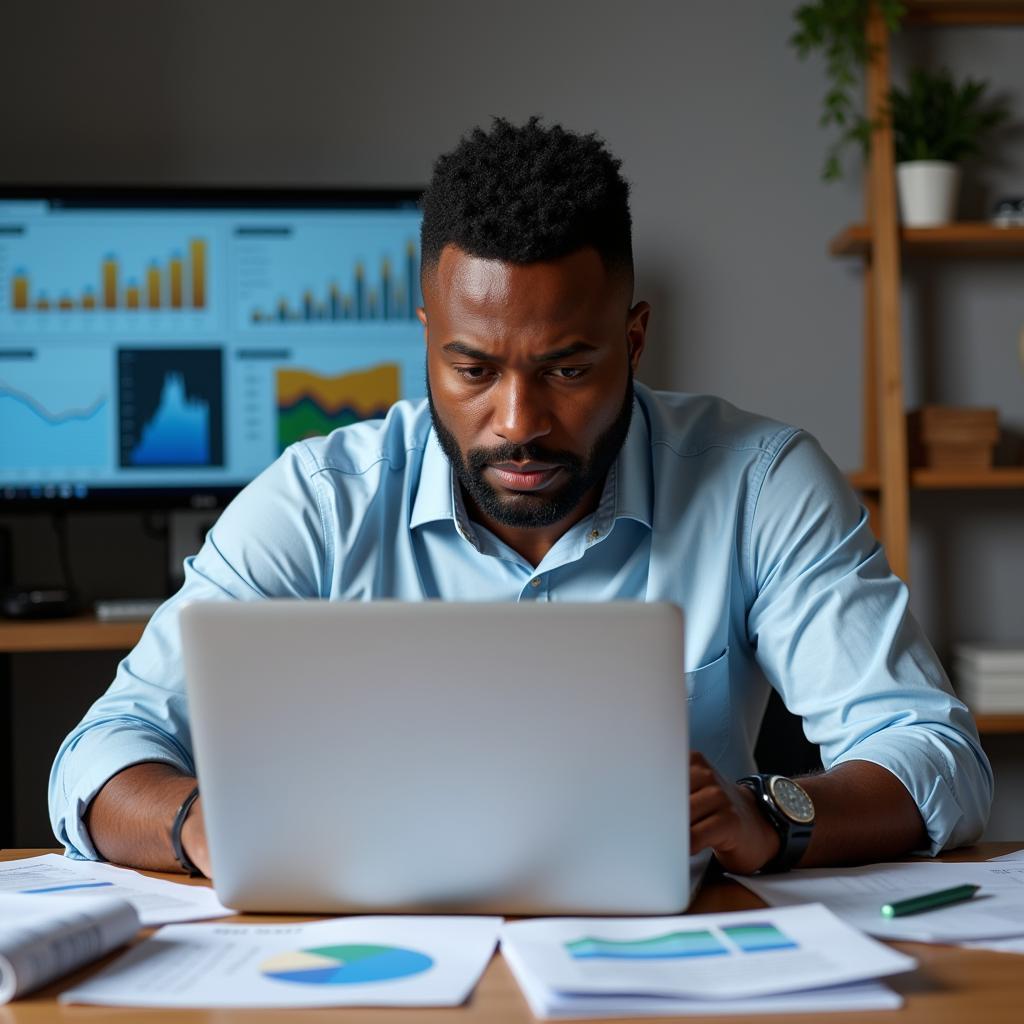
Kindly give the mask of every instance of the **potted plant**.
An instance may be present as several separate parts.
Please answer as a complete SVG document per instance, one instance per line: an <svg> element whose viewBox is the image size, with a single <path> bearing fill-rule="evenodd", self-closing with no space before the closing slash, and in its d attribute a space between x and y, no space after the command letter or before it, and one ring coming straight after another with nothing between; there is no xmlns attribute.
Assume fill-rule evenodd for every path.
<svg viewBox="0 0 1024 1024"><path fill-rule="evenodd" d="M930 71L918 69L911 72L907 89L892 88L889 98L894 140L897 180L902 223L913 228L944 225L954 219L961 175L959 160L979 154L983 137L1010 116L1005 103L987 101L988 82L967 78L959 85L948 70Z"/></svg>
<svg viewBox="0 0 1024 1024"><path fill-rule="evenodd" d="M822 127L835 127L841 134L828 148L822 176L827 181L838 180L842 175L841 152L848 144L855 142L867 149L876 122L862 113L861 104L863 70L875 54L866 37L866 24L871 3L875 1L888 30L897 32L907 11L902 0L814 0L800 5L793 13L797 28L789 40L802 59L819 50L825 58L828 85L823 102L823 111L819 122Z"/></svg>

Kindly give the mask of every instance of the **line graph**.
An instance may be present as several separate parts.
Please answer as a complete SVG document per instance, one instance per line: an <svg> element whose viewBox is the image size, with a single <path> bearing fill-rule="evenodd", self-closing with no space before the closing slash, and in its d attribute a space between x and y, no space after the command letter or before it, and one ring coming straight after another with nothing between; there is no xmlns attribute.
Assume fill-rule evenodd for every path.
<svg viewBox="0 0 1024 1024"><path fill-rule="evenodd" d="M26 392L16 388L0 378L0 397L6 397L20 403L46 422L55 425L74 420L87 420L93 417L103 408L107 401L105 396L97 397L90 406L79 408L74 408L57 413L49 410L38 400Z"/></svg>
<svg viewBox="0 0 1024 1024"><path fill-rule="evenodd" d="M0 437L4 438L4 457L5 475L15 481L23 477L70 478L81 473L83 468L95 471L109 463L110 401L101 381L88 379L96 374L83 375L84 380L70 373L44 375L45 367L38 367L31 373L24 371L25 380L12 381L9 377L0 378Z"/></svg>

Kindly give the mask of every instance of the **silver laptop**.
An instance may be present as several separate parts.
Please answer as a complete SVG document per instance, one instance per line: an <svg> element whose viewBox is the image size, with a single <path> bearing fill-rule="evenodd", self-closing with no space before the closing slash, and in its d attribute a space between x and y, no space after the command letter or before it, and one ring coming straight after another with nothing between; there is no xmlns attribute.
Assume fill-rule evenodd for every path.
<svg viewBox="0 0 1024 1024"><path fill-rule="evenodd" d="M225 905L253 912L463 912L509 914L659 914L680 912L689 903L687 694L683 673L683 626L681 610L669 604L354 603L274 600L190 604L180 615L190 715L216 891Z"/></svg>

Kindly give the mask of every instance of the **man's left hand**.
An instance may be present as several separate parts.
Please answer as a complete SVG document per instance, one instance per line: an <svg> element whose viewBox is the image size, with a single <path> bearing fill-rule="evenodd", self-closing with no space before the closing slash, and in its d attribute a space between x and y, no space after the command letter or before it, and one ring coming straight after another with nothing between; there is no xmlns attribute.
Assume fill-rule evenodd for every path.
<svg viewBox="0 0 1024 1024"><path fill-rule="evenodd" d="M755 795L748 787L725 780L700 753L693 752L690 759L690 836L691 854L710 847L725 870L742 874L752 874L774 857L780 849L780 838L768 820L757 808Z"/></svg>

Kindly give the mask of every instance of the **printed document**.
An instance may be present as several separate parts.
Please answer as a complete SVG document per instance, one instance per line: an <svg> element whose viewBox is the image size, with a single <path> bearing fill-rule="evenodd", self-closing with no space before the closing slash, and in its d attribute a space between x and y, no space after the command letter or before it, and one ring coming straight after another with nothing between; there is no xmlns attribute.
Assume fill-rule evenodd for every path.
<svg viewBox="0 0 1024 1024"><path fill-rule="evenodd" d="M129 869L119 868L103 863L73 860L56 854L46 854L36 857L0 863L0 893L63 896L101 895L117 897L131 904L137 910L142 926L155 926L168 923L209 919L231 915L235 912L223 906L209 887L170 882L145 876Z"/></svg>
<svg viewBox="0 0 1024 1024"><path fill-rule="evenodd" d="M243 1007L422 1006L456 1006L465 1001L494 953L502 918L382 916L345 918L290 925L234 925L230 924L174 925L164 927L93 977L60 995L60 1002L118 1006L199 1008Z"/></svg>
<svg viewBox="0 0 1024 1024"><path fill-rule="evenodd" d="M1007 953L1024 954L1024 934L1013 937L966 941L957 944L965 948L981 949L996 952Z"/></svg>
<svg viewBox="0 0 1024 1024"><path fill-rule="evenodd" d="M551 991L520 970L516 962L505 952L505 957L535 1017L541 1019L606 1018L700 1015L734 1015L815 1013L899 1009L903 1004L902 997L881 982L864 982L827 988L746 999L701 1000L648 996L592 996L567 994Z"/></svg>
<svg viewBox="0 0 1024 1024"><path fill-rule="evenodd" d="M989 859L988 863L1007 861L1020 861L1024 862L1024 849L1023 849Z"/></svg>
<svg viewBox="0 0 1024 1024"><path fill-rule="evenodd" d="M1019 936L1024 935L1024 861L999 861L960 863L931 862L883 864L841 869L798 869L782 875L732 877L774 907L813 902L823 903L847 922L875 936L890 940L957 943L961 941ZM917 914L891 918L881 917L881 905L964 884L980 885L980 892L969 900Z"/></svg>
<svg viewBox="0 0 1024 1024"><path fill-rule="evenodd" d="M589 997L655 996L705 1000L747 1000L877 978L913 970L917 962L853 929L821 905L779 909L645 919L587 918L542 919L505 924L501 936L503 953L526 989Z"/></svg>

